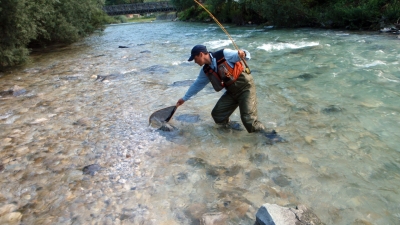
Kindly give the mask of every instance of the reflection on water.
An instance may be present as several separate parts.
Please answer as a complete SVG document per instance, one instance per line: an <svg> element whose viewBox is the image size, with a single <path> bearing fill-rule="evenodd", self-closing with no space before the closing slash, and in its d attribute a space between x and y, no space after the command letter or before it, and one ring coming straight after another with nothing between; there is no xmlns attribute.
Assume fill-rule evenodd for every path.
<svg viewBox="0 0 400 225"><path fill-rule="evenodd" d="M0 192L0 222L19 221L24 224L199 224L199 220L205 213L222 212L229 224L253 224L256 211L263 203L275 203L283 206L308 205L327 224L398 224L400 219L400 199L398 188L400 184L399 133L399 46L394 37L372 34L319 30L268 30L247 28L228 28L236 43L252 53L252 60L248 62L257 85L260 120L268 127L276 129L288 142L268 146L261 136L239 131L226 130L214 125L210 113L220 94L208 87L177 110L170 124L178 129L172 132L161 131L149 125L147 117L158 109L173 105L182 96L197 75L199 66L185 62L193 44L206 44L210 50L230 46L225 34L214 25L170 22L109 26L101 36L94 36L68 47L33 56L33 62L26 67L0 74L0 129L0 174L2 182ZM231 119L241 120L236 111ZM82 173L90 166L94 171ZM11 94L15 90L23 91L16 95Z"/></svg>

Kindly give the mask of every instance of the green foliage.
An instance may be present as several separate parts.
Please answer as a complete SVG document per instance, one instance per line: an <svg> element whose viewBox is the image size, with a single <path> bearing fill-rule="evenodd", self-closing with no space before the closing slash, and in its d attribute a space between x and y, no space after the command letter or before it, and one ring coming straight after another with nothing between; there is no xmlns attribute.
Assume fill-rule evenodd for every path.
<svg viewBox="0 0 400 225"><path fill-rule="evenodd" d="M33 6L32 2L24 0L17 1L7 0L1 0L0 9L0 67L3 66L14 65L20 61L26 60L25 56L29 53L25 46L28 44L31 39L36 37L37 33L36 25L25 12L31 12L32 6Z"/></svg>
<svg viewBox="0 0 400 225"><path fill-rule="evenodd" d="M345 0L341 0L330 4L330 6L325 12L319 19L321 21L330 21L331 27L344 27L350 29L367 29L376 26L381 20L382 16L385 16L382 13L382 8L386 5L391 5L385 0L361 0L357 1Z"/></svg>
<svg viewBox="0 0 400 225"><path fill-rule="evenodd" d="M204 21L210 18L209 14L202 9L202 8L194 6L191 6L191 7L178 13L178 16L179 20L185 21L189 20Z"/></svg>
<svg viewBox="0 0 400 225"><path fill-rule="evenodd" d="M181 11L184 11L192 7L193 6L197 5L196 4L193 0L171 0L171 3L177 8Z"/></svg>
<svg viewBox="0 0 400 225"><path fill-rule="evenodd" d="M313 19L312 13L309 8L306 7L306 5L311 5L315 2L311 1L291 0L267 0L265 1L247 1L247 3L251 9L255 11L260 17L267 21L271 24L278 26L287 27L292 27L307 26L313 23L314 17Z"/></svg>
<svg viewBox="0 0 400 225"><path fill-rule="evenodd" d="M266 23L277 26L285 27L322 26L336 28L361 29L376 29L383 24L398 23L400 16L400 0L308 0L203 0L204 4L211 13L221 22L232 22L236 24L244 24L250 21L258 23ZM192 0L172 0L173 4L182 10L181 16L185 20L194 19L199 20L201 12L188 8L195 7Z"/></svg>
<svg viewBox="0 0 400 225"><path fill-rule="evenodd" d="M382 7L381 10L383 12L383 16L387 23L393 22L396 21L396 23L400 23L400 0L393 0L395 1L391 1Z"/></svg>
<svg viewBox="0 0 400 225"><path fill-rule="evenodd" d="M115 21L118 23L126 23L128 22L128 18L124 15L117 15L119 16L114 16Z"/></svg>
<svg viewBox="0 0 400 225"><path fill-rule="evenodd" d="M4 67L16 65L26 61L29 53L28 46L43 46L47 44L58 43L71 43L91 33L102 26L107 20L108 16L103 12L102 7L104 3L103 0L0 0L0 28L1 32L0 37L0 67Z"/></svg>

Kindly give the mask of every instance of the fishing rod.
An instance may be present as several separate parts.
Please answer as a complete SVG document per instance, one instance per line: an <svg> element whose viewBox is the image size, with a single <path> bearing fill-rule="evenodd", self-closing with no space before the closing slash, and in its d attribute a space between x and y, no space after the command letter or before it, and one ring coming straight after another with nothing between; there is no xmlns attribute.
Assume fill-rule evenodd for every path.
<svg viewBox="0 0 400 225"><path fill-rule="evenodd" d="M236 50L240 51L238 47L230 35L221 23L214 17L212 13L199 2L196 0L194 0L197 4L203 8L217 24L224 32L228 37L231 41ZM246 59L241 58L246 67L246 73L250 73L250 69L247 64L245 60Z"/></svg>

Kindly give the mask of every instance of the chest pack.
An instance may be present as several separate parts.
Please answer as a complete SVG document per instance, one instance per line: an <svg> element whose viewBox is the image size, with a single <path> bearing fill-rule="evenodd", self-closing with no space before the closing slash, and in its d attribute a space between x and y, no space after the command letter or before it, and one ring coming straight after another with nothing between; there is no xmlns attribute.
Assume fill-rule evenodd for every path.
<svg viewBox="0 0 400 225"><path fill-rule="evenodd" d="M239 61L235 63L233 68L229 65L225 58L224 59L223 49L216 52L212 53L211 53L216 60L217 64L217 72L212 69L208 64L204 65L203 68L204 73L206 74L212 84L213 87L217 92L228 86L232 85L237 79L242 72L243 72L245 67L243 65L241 61Z"/></svg>

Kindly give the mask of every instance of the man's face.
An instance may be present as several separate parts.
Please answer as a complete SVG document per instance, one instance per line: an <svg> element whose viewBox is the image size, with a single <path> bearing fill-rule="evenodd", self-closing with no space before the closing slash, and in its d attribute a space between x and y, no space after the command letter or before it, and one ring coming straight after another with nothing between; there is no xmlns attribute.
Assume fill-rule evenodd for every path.
<svg viewBox="0 0 400 225"><path fill-rule="evenodd" d="M200 54L194 57L194 62L200 66L202 66L206 63L205 58L206 60L206 54L202 52L200 52Z"/></svg>

